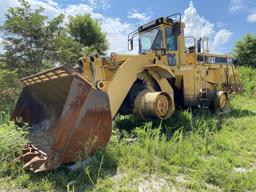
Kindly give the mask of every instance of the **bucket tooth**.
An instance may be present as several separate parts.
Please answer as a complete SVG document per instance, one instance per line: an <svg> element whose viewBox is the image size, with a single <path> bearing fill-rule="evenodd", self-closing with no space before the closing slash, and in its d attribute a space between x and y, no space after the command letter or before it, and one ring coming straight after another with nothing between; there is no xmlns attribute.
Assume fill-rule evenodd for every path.
<svg viewBox="0 0 256 192"><path fill-rule="evenodd" d="M42 164L40 164L42 165L35 170L33 170L34 173L45 172L47 169L45 163L45 162Z"/></svg>
<svg viewBox="0 0 256 192"><path fill-rule="evenodd" d="M22 167L24 168L35 169L37 167L41 166L41 164L45 162L47 159L48 158L40 156L37 156L33 157L30 161L26 162L26 164Z"/></svg>
<svg viewBox="0 0 256 192"><path fill-rule="evenodd" d="M22 160L26 162L30 161L33 157L40 155L40 152L36 151L32 152L28 152L22 155L21 158Z"/></svg>

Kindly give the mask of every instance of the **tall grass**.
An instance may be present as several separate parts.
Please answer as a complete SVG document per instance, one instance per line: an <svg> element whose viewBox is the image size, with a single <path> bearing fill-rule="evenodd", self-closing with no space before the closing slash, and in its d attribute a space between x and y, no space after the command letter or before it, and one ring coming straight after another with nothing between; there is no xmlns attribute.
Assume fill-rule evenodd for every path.
<svg viewBox="0 0 256 192"><path fill-rule="evenodd" d="M20 165L19 167L20 162L16 158L21 155L22 151L24 147L28 142L26 138L27 133L26 129L17 127L14 123L15 122L10 122L5 119L1 119L0 130L0 162L1 160L0 169L0 175L9 174L16 174L19 169L20 171Z"/></svg>
<svg viewBox="0 0 256 192"><path fill-rule="evenodd" d="M218 121L216 119L212 118L208 120L199 116L194 117L191 113L185 111L183 112L176 112L179 114L175 114L177 121L171 120L159 124L158 126L154 127L152 122L148 122L140 127L135 127L135 129L120 140L116 139L112 139L111 145L115 154L114 156L123 157L119 159L127 167L136 167L143 171L155 171L165 166L163 165L167 163L188 167L192 167L200 161L199 155L207 155L209 152L209 145L212 140L214 133L217 129L217 125ZM136 142L130 144L129 137L136 137ZM139 161L140 157L144 161ZM131 158L126 158L126 156Z"/></svg>
<svg viewBox="0 0 256 192"><path fill-rule="evenodd" d="M239 71L241 84L242 84L244 91L243 95L247 96L251 98L255 97L256 95L256 70L255 68L245 67L240 67L238 71Z"/></svg>

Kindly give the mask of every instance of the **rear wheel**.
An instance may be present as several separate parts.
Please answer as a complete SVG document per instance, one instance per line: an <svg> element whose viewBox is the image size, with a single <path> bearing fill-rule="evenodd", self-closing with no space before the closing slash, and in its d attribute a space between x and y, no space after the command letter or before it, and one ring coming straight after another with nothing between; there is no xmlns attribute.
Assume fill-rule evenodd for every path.
<svg viewBox="0 0 256 192"><path fill-rule="evenodd" d="M222 91L217 91L219 92L215 92L214 97L212 99L209 107L212 112L216 113L225 114L230 112L230 104L228 96L226 92Z"/></svg>
<svg viewBox="0 0 256 192"><path fill-rule="evenodd" d="M229 101L227 95L228 94L222 93L219 92L218 97L218 108L221 112L225 112L227 109L228 107L229 109Z"/></svg>

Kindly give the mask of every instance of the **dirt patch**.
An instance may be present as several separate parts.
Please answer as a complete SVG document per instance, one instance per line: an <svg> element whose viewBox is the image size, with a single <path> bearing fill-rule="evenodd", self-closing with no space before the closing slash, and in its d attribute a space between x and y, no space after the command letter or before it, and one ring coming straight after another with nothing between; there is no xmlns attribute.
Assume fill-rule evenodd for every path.
<svg viewBox="0 0 256 192"><path fill-rule="evenodd" d="M236 167L232 170L235 172L237 172L242 174L245 173L250 173L254 171L256 171L256 162L254 162L250 168Z"/></svg>

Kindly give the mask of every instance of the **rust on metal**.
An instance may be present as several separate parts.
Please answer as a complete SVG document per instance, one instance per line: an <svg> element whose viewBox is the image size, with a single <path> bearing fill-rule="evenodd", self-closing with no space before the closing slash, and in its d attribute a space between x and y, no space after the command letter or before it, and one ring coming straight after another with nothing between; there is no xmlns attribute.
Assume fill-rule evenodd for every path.
<svg viewBox="0 0 256 192"><path fill-rule="evenodd" d="M107 93L97 89L94 87L71 67L65 66L54 69L22 79L25 86L17 103L14 111L12 115L12 119L19 123L20 119L30 125L29 134L29 139L31 144L24 149L22 158L25 163L24 167L28 168L35 172L41 172L57 168L62 164L73 162L82 151L86 149L89 155L93 154L95 150L106 145L110 138L112 130L112 119L110 110L109 101ZM91 144L85 149L85 146L93 140L95 141Z"/></svg>

